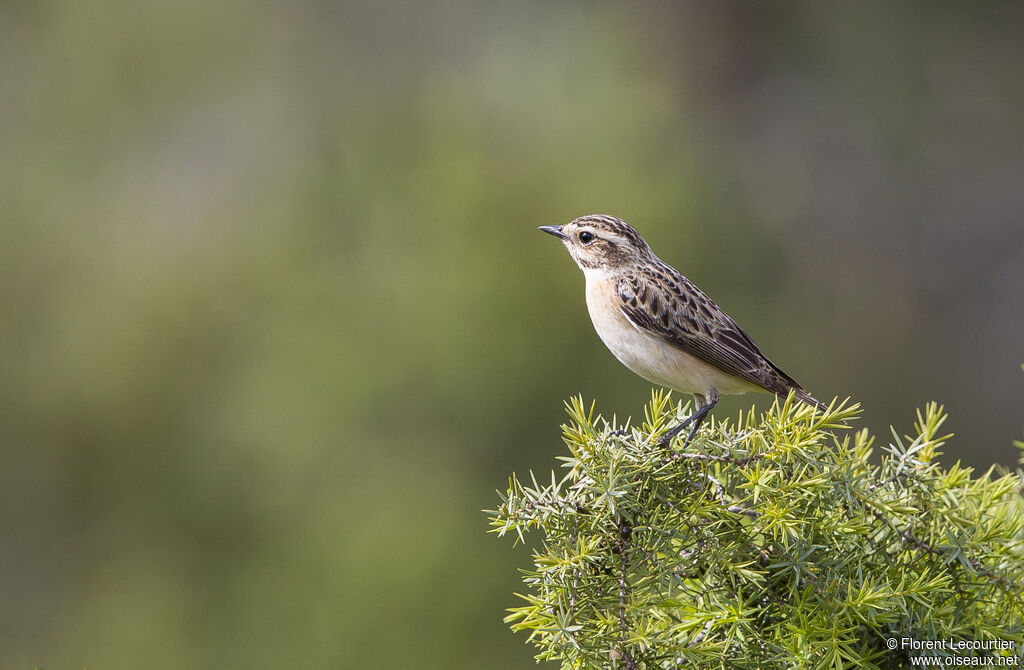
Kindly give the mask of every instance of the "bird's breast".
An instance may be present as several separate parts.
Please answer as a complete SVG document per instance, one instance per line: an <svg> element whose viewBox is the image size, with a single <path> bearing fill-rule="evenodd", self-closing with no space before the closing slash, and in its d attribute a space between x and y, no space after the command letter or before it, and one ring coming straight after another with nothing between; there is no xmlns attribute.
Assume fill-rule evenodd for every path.
<svg viewBox="0 0 1024 670"><path fill-rule="evenodd" d="M755 389L749 383L719 369L654 335L635 327L626 317L620 307L615 278L587 276L587 305L594 327L602 341L617 359L634 373L658 385L681 392L703 394L713 388L722 393L740 393Z"/></svg>

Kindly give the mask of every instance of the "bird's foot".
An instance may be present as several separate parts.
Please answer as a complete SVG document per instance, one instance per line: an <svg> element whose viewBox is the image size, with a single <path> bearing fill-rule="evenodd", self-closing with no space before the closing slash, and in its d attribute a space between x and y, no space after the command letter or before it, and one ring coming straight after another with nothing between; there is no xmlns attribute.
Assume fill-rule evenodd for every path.
<svg viewBox="0 0 1024 670"><path fill-rule="evenodd" d="M680 434L683 430L692 425L691 429L681 448L685 448L692 438L700 422L697 418L697 412L682 421L663 435L656 443L660 448L668 448L675 437Z"/></svg>
<svg viewBox="0 0 1024 670"><path fill-rule="evenodd" d="M710 411L717 402L718 398L714 397L712 401L704 405L687 418L671 429L657 441L657 445L662 448L667 448L676 436L689 426L690 430L685 440L679 449L683 450L689 445L698 429Z"/></svg>

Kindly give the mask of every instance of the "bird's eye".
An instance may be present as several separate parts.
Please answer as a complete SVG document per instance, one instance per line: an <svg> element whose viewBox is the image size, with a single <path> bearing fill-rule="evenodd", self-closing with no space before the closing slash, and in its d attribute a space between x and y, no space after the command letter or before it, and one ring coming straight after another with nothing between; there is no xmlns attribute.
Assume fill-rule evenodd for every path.
<svg viewBox="0 0 1024 670"><path fill-rule="evenodd" d="M591 232L587 231L583 231L579 233L578 238L582 244L587 244L593 241L596 236Z"/></svg>

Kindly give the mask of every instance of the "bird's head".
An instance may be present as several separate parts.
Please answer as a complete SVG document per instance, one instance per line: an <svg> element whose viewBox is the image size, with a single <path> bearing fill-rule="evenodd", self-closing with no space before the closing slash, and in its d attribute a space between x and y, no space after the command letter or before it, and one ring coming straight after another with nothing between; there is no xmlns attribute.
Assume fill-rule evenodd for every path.
<svg viewBox="0 0 1024 670"><path fill-rule="evenodd" d="M541 226L539 229L561 239L572 257L583 271L610 271L631 266L653 259L654 255L649 246L634 228L624 221L615 217L606 215L588 215L576 219L563 226Z"/></svg>

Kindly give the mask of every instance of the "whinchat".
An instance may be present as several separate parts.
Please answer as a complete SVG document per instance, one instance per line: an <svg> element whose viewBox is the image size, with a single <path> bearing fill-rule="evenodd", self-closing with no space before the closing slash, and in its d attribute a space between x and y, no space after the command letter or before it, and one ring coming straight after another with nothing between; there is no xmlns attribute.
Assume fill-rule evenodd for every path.
<svg viewBox="0 0 1024 670"><path fill-rule="evenodd" d="M542 226L538 229L560 238L585 276L587 308L599 337L618 360L639 376L663 387L694 395L696 411L662 438L662 444L667 444L689 424L690 431L683 445L688 444L705 417L722 395L764 390L784 397L791 391L798 400L823 408L801 385L770 361L741 327L687 278L657 257L637 231L625 221L608 215L587 215L562 226Z"/></svg>

